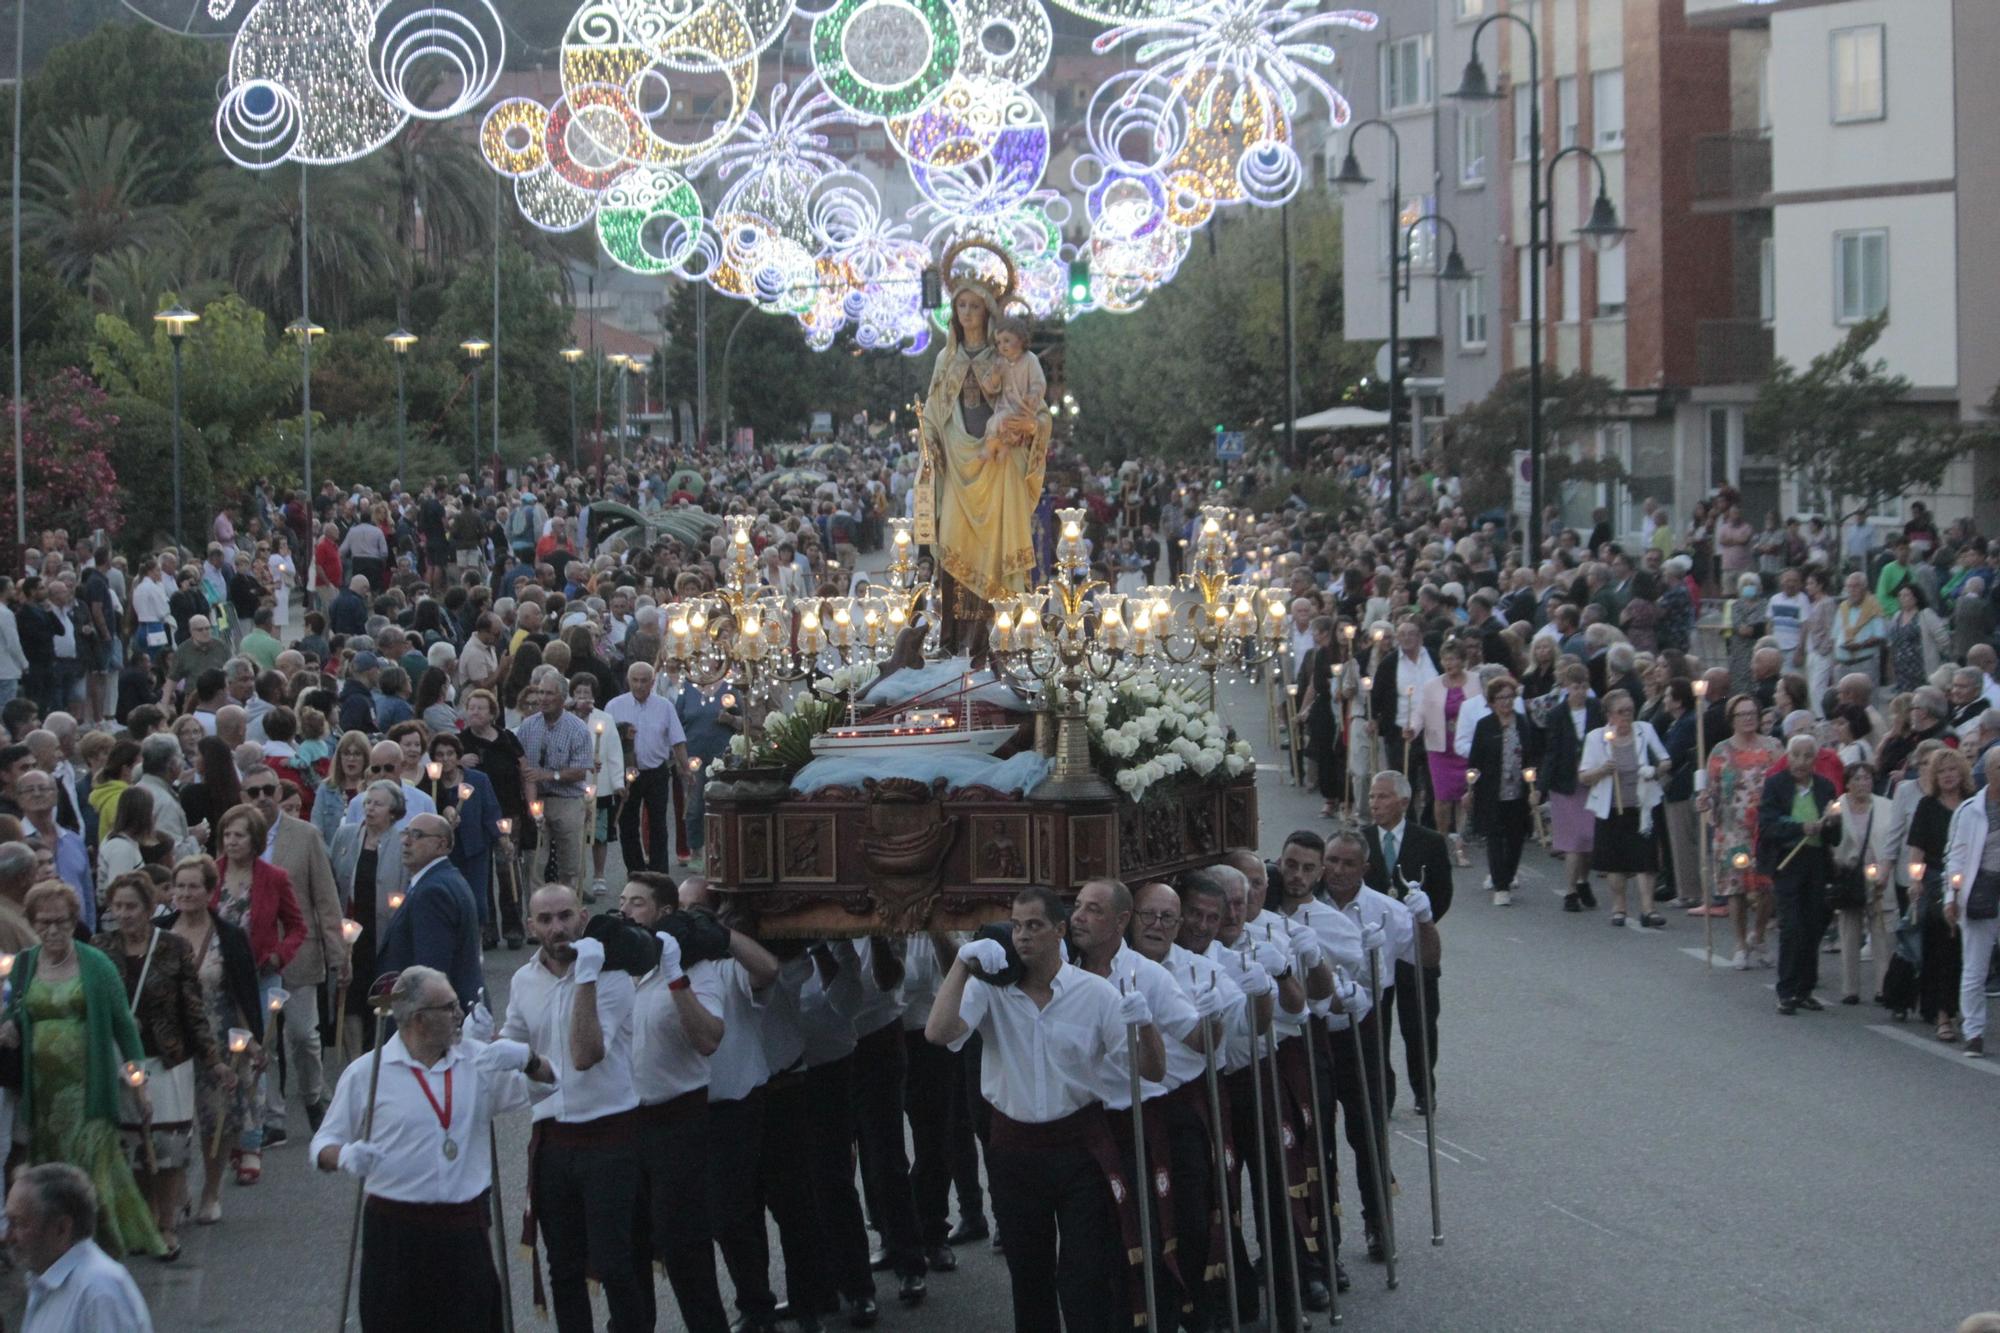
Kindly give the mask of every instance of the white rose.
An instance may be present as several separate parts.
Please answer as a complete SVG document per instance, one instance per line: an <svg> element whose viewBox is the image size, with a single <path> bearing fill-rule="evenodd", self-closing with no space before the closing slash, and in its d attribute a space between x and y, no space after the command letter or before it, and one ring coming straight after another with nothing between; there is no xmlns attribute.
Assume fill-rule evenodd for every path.
<svg viewBox="0 0 2000 1333"><path fill-rule="evenodd" d="M1183 729L1183 734L1191 740L1198 741L1202 739L1207 735L1208 727L1206 723L1198 717L1189 721Z"/></svg>
<svg viewBox="0 0 2000 1333"><path fill-rule="evenodd" d="M1232 753L1245 759L1249 759L1253 753L1250 744L1244 740L1237 740L1231 748Z"/></svg>
<svg viewBox="0 0 2000 1333"><path fill-rule="evenodd" d="M1139 771L1132 769L1121 770L1116 776L1115 781L1118 787L1129 794L1135 792L1141 784Z"/></svg>
<svg viewBox="0 0 2000 1333"><path fill-rule="evenodd" d="M1248 761L1240 755L1231 754L1225 761L1225 772L1230 777L1235 777L1240 775L1247 765Z"/></svg>
<svg viewBox="0 0 2000 1333"><path fill-rule="evenodd" d="M1221 756L1209 751L1202 751L1190 761L1192 767L1199 776L1206 777L1210 775L1221 760Z"/></svg>

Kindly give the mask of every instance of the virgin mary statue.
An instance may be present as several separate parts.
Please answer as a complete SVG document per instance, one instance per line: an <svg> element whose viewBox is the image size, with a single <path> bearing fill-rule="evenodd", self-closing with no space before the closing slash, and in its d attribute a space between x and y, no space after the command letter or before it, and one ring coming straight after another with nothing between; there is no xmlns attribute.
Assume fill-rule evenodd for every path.
<svg viewBox="0 0 2000 1333"><path fill-rule="evenodd" d="M1046 410L1039 414L1033 443L987 458L981 443L994 407L982 390L975 370L997 355L989 333L1012 289L1010 264L1008 288L998 290L980 277L961 275L951 279L951 314L945 347L936 361L920 419L921 464L916 489L916 537L932 546L941 570L946 639L966 646L971 627L990 618L992 602L1025 591L1035 559L1032 526L1044 479L1052 423ZM942 266L949 275L951 255Z"/></svg>

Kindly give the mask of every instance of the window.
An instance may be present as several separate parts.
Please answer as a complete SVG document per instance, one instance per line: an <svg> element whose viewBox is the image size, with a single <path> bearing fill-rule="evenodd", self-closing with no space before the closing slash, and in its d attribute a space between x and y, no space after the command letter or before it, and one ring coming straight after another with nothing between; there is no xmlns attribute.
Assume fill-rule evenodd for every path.
<svg viewBox="0 0 2000 1333"><path fill-rule="evenodd" d="M1515 85L1512 91L1512 105L1514 148L1515 161L1527 161L1531 159L1532 141L1532 126L1533 88L1525 84Z"/></svg>
<svg viewBox="0 0 2000 1333"><path fill-rule="evenodd" d="M1459 177L1462 186L1482 185L1486 178L1487 122L1485 117L1475 112L1461 111L1458 118Z"/></svg>
<svg viewBox="0 0 2000 1333"><path fill-rule="evenodd" d="M1426 105L1431 99L1431 35L1423 34L1389 42L1382 49L1382 103L1385 111L1394 111Z"/></svg>
<svg viewBox="0 0 2000 1333"><path fill-rule="evenodd" d="M1516 249L1517 267L1516 320L1525 323L1531 319L1531 299L1537 274L1535 258L1530 247L1522 246Z"/></svg>
<svg viewBox="0 0 2000 1333"><path fill-rule="evenodd" d="M1563 76L1556 80L1559 128L1559 147L1570 147L1578 142L1579 107L1578 102L1578 82L1574 76Z"/></svg>
<svg viewBox="0 0 2000 1333"><path fill-rule="evenodd" d="M1486 9L1486 0L1456 0L1457 17L1461 20L1475 19L1482 16Z"/></svg>
<svg viewBox="0 0 2000 1333"><path fill-rule="evenodd" d="M1624 245L1620 245L1598 253L1595 258L1597 279L1596 312L1598 318L1623 317L1626 306L1626 250Z"/></svg>
<svg viewBox="0 0 2000 1333"><path fill-rule="evenodd" d="M1457 284L1457 303L1460 346L1467 350L1483 348L1487 345L1487 316L1484 302L1483 277L1475 275Z"/></svg>
<svg viewBox="0 0 2000 1333"><path fill-rule="evenodd" d="M1881 313L1887 306L1888 267L1886 230L1872 230L1836 233L1834 237L1834 302L1836 323L1856 323Z"/></svg>
<svg viewBox="0 0 2000 1333"><path fill-rule="evenodd" d="M1571 323L1578 322L1581 316L1581 258L1579 245L1572 243L1559 246L1562 281L1562 322Z"/></svg>
<svg viewBox="0 0 2000 1333"><path fill-rule="evenodd" d="M1596 72L1592 77L1592 98L1596 145L1599 150L1622 149L1625 137L1624 106L1624 84L1622 68Z"/></svg>
<svg viewBox="0 0 2000 1333"><path fill-rule="evenodd" d="M1436 214L1435 195L1419 195L1404 202L1397 221L1399 244L1407 253L1410 270L1413 274L1436 273L1439 262L1438 228L1434 220L1416 226L1419 220Z"/></svg>
<svg viewBox="0 0 2000 1333"><path fill-rule="evenodd" d="M1758 270L1759 294L1758 299L1760 320L1766 327L1775 323L1775 262L1774 239L1766 236L1759 243Z"/></svg>
<svg viewBox="0 0 2000 1333"><path fill-rule="evenodd" d="M1884 28L1878 24L1836 30L1831 33L1831 119L1836 123L1878 120L1885 116L1884 59Z"/></svg>

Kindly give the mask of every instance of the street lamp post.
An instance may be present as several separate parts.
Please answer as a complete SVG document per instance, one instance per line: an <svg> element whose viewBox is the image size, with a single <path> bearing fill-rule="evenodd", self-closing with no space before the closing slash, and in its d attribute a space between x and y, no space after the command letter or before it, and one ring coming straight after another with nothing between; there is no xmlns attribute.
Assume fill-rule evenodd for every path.
<svg viewBox="0 0 2000 1333"><path fill-rule="evenodd" d="M399 481L406 477L407 429L405 383L405 361L410 350L418 340L416 335L399 326L396 330L385 336L384 342L393 350L396 371L398 444L396 476Z"/></svg>
<svg viewBox="0 0 2000 1333"><path fill-rule="evenodd" d="M633 358L626 354L615 353L605 358L614 371L614 385L618 402L618 429L621 461L625 450L625 437L628 426L628 389L626 376L633 363ZM608 459L600 457L600 478Z"/></svg>
<svg viewBox="0 0 2000 1333"><path fill-rule="evenodd" d="M638 378L641 385L642 394L641 415L645 415L650 405L648 394L648 376L650 369L650 358L633 356L627 358L626 370ZM629 443L629 433L621 430L621 444L620 457L621 467L627 463L627 450ZM624 410L629 391L621 391L621 421Z"/></svg>
<svg viewBox="0 0 2000 1333"><path fill-rule="evenodd" d="M1401 410L1401 377L1399 268L1402 236L1396 220L1400 217L1401 173L1400 137L1394 126L1381 118L1368 118L1354 124L1349 130L1348 149L1335 180L1336 186L1345 189L1366 185L1371 179L1363 172L1352 147L1355 136L1364 129L1377 128L1386 133L1390 141L1391 174L1389 208L1389 308L1388 312L1389 380L1388 433L1391 468L1389 510L1392 521L1400 518L1401 484L1400 414Z"/></svg>
<svg viewBox="0 0 2000 1333"><path fill-rule="evenodd" d="M156 313L155 320L166 331L172 349L173 535L177 557L183 549L183 502L182 345L192 325L198 322L201 316L177 304L170 309Z"/></svg>
<svg viewBox="0 0 2000 1333"><path fill-rule="evenodd" d="M310 388L311 364L311 346L314 339L325 334L324 328L313 322L309 316L304 314L287 326L287 332L299 340L302 358L302 404L304 439L303 469L304 489L310 496L313 484L312 457L311 393Z"/></svg>
<svg viewBox="0 0 2000 1333"><path fill-rule="evenodd" d="M568 367L569 411L571 465L572 475L579 471L577 395L576 366L585 353L581 348L571 346L563 349L559 354Z"/></svg>
<svg viewBox="0 0 2000 1333"><path fill-rule="evenodd" d="M479 484L478 456L480 440L480 418L481 366L484 355L492 345L484 339L474 336L461 342L460 347L469 359L472 367L471 418L471 448L470 481L476 491Z"/></svg>

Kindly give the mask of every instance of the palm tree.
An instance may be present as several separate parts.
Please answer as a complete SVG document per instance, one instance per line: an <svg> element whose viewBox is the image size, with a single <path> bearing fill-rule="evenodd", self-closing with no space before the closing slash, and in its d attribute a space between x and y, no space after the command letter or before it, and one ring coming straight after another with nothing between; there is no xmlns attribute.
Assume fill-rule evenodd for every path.
<svg viewBox="0 0 2000 1333"><path fill-rule="evenodd" d="M87 280L98 258L129 249L144 250L172 236L172 213L159 202L162 177L151 146L140 139L140 126L130 120L91 116L69 122L51 133L48 151L28 163L28 181L24 183L22 226L39 243L64 281L75 284Z"/></svg>
<svg viewBox="0 0 2000 1333"><path fill-rule="evenodd" d="M213 269L246 298L284 322L300 314L300 203L297 174L289 168L264 173L227 168L210 173L189 209L200 215L202 249ZM307 247L313 315L322 320L344 318L352 296L402 281L408 260L384 224L380 202L392 188L386 168L373 157L341 166L312 168L309 183L310 232Z"/></svg>

